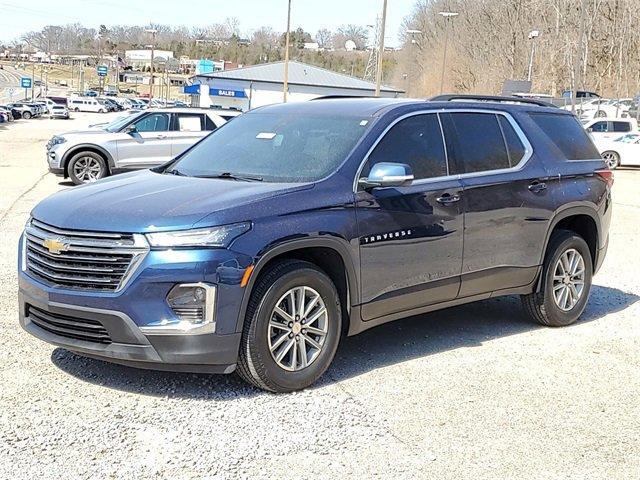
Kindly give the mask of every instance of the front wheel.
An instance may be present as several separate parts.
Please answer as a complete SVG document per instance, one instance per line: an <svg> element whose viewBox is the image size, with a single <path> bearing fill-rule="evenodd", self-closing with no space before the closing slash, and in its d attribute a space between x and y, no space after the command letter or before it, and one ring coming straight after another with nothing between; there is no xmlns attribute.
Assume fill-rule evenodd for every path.
<svg viewBox="0 0 640 480"><path fill-rule="evenodd" d="M550 240L543 268L541 290L521 297L525 310L532 319L546 326L560 327L569 325L575 322L585 309L588 299L592 282L593 267L591 253L587 244L583 238L570 231L560 230L553 234Z"/></svg>
<svg viewBox="0 0 640 480"><path fill-rule="evenodd" d="M30 112L25 112L22 114L22 118L26 120L30 119L32 116Z"/></svg>
<svg viewBox="0 0 640 480"><path fill-rule="evenodd" d="M609 169L613 170L620 166L620 156L617 152L613 151L604 151L601 156L605 161Z"/></svg>
<svg viewBox="0 0 640 480"><path fill-rule="evenodd" d="M68 174L73 183L77 185L94 182L108 175L107 165L105 161L99 154L92 152L82 152L77 154L70 160L68 168Z"/></svg>
<svg viewBox="0 0 640 480"><path fill-rule="evenodd" d="M601 110L599 110L595 113L595 117L598 118L603 118L607 116L606 112Z"/></svg>
<svg viewBox="0 0 640 480"><path fill-rule="evenodd" d="M340 300L334 284L326 274L312 263L295 260L285 260L270 267L259 278L251 294L243 330L237 371L243 379L259 388L274 392L289 392L306 388L315 382L326 370L333 359L339 342L342 325Z"/></svg>

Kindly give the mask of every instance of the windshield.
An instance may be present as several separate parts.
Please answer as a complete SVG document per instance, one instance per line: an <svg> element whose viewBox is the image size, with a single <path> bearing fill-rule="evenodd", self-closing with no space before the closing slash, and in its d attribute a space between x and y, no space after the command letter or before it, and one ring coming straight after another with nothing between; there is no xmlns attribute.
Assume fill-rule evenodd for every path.
<svg viewBox="0 0 640 480"><path fill-rule="evenodd" d="M344 160L365 132L370 118L326 115L251 113L238 117L207 137L184 155L179 161L170 167L173 173L192 176L214 176L226 173L236 176L255 177L271 182L306 182L319 180L337 168Z"/></svg>
<svg viewBox="0 0 640 480"><path fill-rule="evenodd" d="M118 131L132 120L137 117L143 113L135 113L137 114L132 114L121 116L117 118L111 122L106 124L103 128L107 131L113 133Z"/></svg>

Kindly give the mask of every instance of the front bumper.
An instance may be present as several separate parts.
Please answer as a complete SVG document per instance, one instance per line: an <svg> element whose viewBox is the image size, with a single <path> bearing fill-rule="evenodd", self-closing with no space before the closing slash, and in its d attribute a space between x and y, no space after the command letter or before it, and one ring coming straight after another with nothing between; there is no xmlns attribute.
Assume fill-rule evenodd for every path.
<svg viewBox="0 0 640 480"><path fill-rule="evenodd" d="M132 319L122 312L63 304L46 300L46 296L38 298L29 295L21 290L19 294L19 322L23 329L32 335L46 342L86 356L138 368L161 370L191 372L231 373L235 368L241 334L219 335L215 334L191 335L144 335ZM63 336L37 325L28 311L33 307L53 315L80 319L87 319L99 322L109 334L111 342L106 344Z"/></svg>
<svg viewBox="0 0 640 480"><path fill-rule="evenodd" d="M131 366L159 370L228 373L235 370L241 335L238 329L238 319L244 291L240 284L244 270L251 262L250 258L226 249L195 249L178 251L150 251L134 272L123 290L115 292L76 290L45 284L25 271L23 253L19 259L19 321L25 330L39 339L81 354ZM176 319L175 314L166 301L167 295L176 284L202 282L216 286L215 329L212 333L176 333L159 330L155 333L149 328L160 321ZM101 343L77 334L59 329L66 326L65 321L78 322L84 321L105 329L109 341ZM52 316L53 325L42 322L38 315ZM21 253L24 240L19 243Z"/></svg>

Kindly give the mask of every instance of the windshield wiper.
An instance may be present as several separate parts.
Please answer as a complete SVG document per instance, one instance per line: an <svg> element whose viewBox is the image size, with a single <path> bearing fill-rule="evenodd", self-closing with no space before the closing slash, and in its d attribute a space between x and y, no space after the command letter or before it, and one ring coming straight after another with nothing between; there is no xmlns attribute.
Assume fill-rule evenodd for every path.
<svg viewBox="0 0 640 480"><path fill-rule="evenodd" d="M194 177L201 178L207 178L228 179L242 181L256 181L260 182L263 181L263 177L247 175L234 174L230 172L223 172L223 173L208 175L197 175Z"/></svg>
<svg viewBox="0 0 640 480"><path fill-rule="evenodd" d="M167 170L163 173L179 176L186 176L185 174L174 168L174 169Z"/></svg>

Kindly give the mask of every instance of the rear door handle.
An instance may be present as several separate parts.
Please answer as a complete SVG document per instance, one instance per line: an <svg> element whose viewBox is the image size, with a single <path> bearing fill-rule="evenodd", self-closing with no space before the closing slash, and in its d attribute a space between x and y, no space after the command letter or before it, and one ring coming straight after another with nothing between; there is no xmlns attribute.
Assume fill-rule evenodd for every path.
<svg viewBox="0 0 640 480"><path fill-rule="evenodd" d="M532 182L528 187L529 190L534 193L540 193L546 190L547 186L545 182L535 180L537 181Z"/></svg>
<svg viewBox="0 0 640 480"><path fill-rule="evenodd" d="M446 193L441 196L436 198L437 202L444 205L448 205L459 201L460 200L460 196L456 194L452 195L448 193Z"/></svg>

